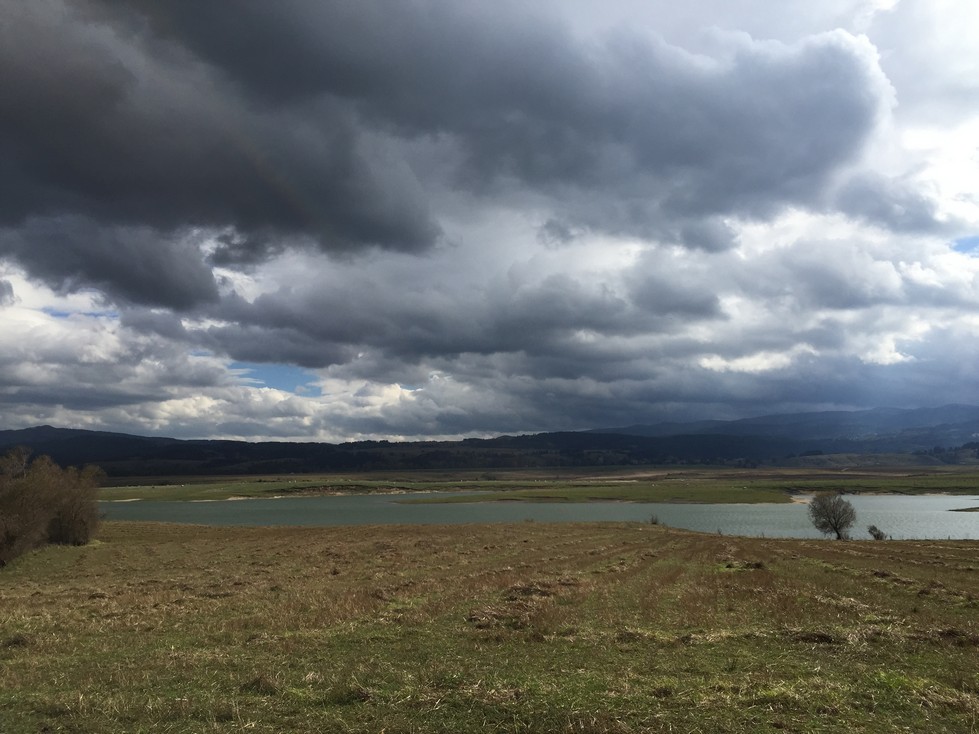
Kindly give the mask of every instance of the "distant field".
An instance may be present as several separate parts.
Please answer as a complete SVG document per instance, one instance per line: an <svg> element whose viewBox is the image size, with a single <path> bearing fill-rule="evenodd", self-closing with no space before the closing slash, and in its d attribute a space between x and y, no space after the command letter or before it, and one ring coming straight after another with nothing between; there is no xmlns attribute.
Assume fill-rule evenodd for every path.
<svg viewBox="0 0 979 734"><path fill-rule="evenodd" d="M569 732L971 732L979 721L979 567L976 542L860 542L765 540L704 535L642 524L525 524L507 526L283 528L218 528L109 522L93 546L51 547L22 557L0 572L0 729L4 734L174 732Z"/></svg>
<svg viewBox="0 0 979 734"><path fill-rule="evenodd" d="M831 490L911 494L934 493L976 494L979 490L979 472L974 468L943 467L931 469L829 470L795 469L714 470L685 468L670 470L635 469L571 471L542 471L426 473L385 473L303 475L215 478L192 477L130 481L129 486L104 487L100 498L108 500L214 500L232 497L265 497L281 495L329 493L426 492L458 492L461 496L435 499L417 498L409 501L468 502L491 499L576 502L594 500L614 500L652 502L787 502L797 493ZM462 495L482 492L495 494L475 497Z"/></svg>

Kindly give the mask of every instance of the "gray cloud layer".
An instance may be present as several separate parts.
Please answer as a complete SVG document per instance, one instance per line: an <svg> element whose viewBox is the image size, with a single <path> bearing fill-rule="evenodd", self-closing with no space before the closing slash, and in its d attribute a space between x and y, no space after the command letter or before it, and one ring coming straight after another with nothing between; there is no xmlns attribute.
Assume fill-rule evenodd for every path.
<svg viewBox="0 0 979 734"><path fill-rule="evenodd" d="M93 5L45 0L29 4L4 1L0 45L0 139L7 172L0 182L0 215L9 223L70 212L105 222L147 225L167 232L189 226L234 228L246 234L309 235L328 250L374 243L407 250L431 243L437 231L407 170L394 166L356 130L349 110L325 97L309 97L289 106L259 104L240 92L240 80L213 68L178 45L151 36L141 19L125 11L110 17Z"/></svg>
<svg viewBox="0 0 979 734"><path fill-rule="evenodd" d="M927 7L908 0L885 18L855 0L794 15L781 10L760 20L726 3L699 4L730 29L696 41L689 11L653 3L641 11L661 22L588 31L590 9L577 5L493 3L284 0L218 3L97 0L0 1L0 267L0 308L12 315L28 282L65 298L90 295L108 315L86 323L106 344L91 367L69 379L71 357L44 348L10 359L0 372L0 391L27 416L50 417L39 405L95 411L128 406L153 430L192 430L194 410L207 422L254 428L281 410L272 432L333 430L335 434L438 435L635 422L648 414L740 415L761 404L861 406L896 395L925 403L941 350L954 343L979 303L973 271L949 263L942 239L971 233L907 163L874 168L909 84L914 116L934 101L901 63L899 41ZM314 370L342 405L332 412L292 397L273 408L211 360L291 364ZM51 363L53 379L27 384L21 366ZM781 229L804 217L833 223L785 233ZM637 18L637 7L623 0L608 10ZM839 30L846 17L878 37ZM772 39L737 32L736 20ZM943 334L928 319L950 322Z"/></svg>
<svg viewBox="0 0 979 734"><path fill-rule="evenodd" d="M6 2L0 88L3 151L8 173L1 180L0 214L10 223L69 211L105 222L146 225L166 231L188 226L234 228L251 247L225 249L223 259L255 258L256 242L286 235L310 236L328 251L374 244L411 250L433 243L440 228L428 211L424 191L392 139L438 138L456 159L456 183L486 196L509 182L546 194L559 217L602 230L679 238L713 250L721 244L694 231L701 217L726 214L764 216L786 203L813 203L832 171L860 150L888 97L888 88L867 45L842 33L822 35L792 46L733 39L724 59L697 57L660 41L625 32L596 41L579 41L560 25L531 15L435 2L403 3L237 2L232 23L225 7L204 2L60 4L55 0L27 3Z"/></svg>

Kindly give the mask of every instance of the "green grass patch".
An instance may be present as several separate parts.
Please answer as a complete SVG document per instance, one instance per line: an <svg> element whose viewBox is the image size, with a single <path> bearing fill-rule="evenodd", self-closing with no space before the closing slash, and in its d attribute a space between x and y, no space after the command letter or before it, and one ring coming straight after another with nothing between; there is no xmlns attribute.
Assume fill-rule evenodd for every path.
<svg viewBox="0 0 979 734"><path fill-rule="evenodd" d="M474 492L525 486L536 486L518 478L507 480L487 480L449 475L439 478L432 478L426 475L407 477L400 475L388 477L373 475L316 475L249 477L198 477L149 480L103 487L100 491L100 499L110 501L152 500L159 501L198 501L317 494L329 494L414 493L440 491Z"/></svg>
<svg viewBox="0 0 979 734"><path fill-rule="evenodd" d="M319 478L309 479L287 479L283 480L265 479L242 479L234 478L221 481L195 481L125 486L103 487L100 491L100 499L114 501L148 500L167 501L191 501L220 500L236 497L259 497L310 489L322 486L322 482Z"/></svg>

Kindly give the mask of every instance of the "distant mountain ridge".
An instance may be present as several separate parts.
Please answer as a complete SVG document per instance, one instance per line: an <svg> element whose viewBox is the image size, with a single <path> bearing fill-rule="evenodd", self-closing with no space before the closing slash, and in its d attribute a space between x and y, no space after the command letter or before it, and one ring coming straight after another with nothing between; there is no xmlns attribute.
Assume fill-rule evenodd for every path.
<svg viewBox="0 0 979 734"><path fill-rule="evenodd" d="M939 446L956 446L979 439L979 406L951 404L935 408L902 409L892 408L877 408L855 411L829 411L805 413L774 414L730 421L712 420L683 423L676 422L598 429L592 432L657 437L681 435L715 435L773 437L820 444L820 448L866 449L871 452L924 450Z"/></svg>
<svg viewBox="0 0 979 734"><path fill-rule="evenodd" d="M46 454L62 465L98 464L113 476L156 476L202 474L242 474L338 471L413 470L622 465L719 464L733 465L784 464L798 456L833 455L922 454L920 461L958 461L960 457L943 451L979 441L979 406L948 405L936 408L914 409L877 408L868 410L781 414L729 421L717 420L663 423L575 432L561 432L456 441L423 441L413 442L363 441L344 444L215 440L186 440L44 426L15 430L0 430L0 451L21 444L37 454ZM971 463L977 459L979 443L966 452Z"/></svg>

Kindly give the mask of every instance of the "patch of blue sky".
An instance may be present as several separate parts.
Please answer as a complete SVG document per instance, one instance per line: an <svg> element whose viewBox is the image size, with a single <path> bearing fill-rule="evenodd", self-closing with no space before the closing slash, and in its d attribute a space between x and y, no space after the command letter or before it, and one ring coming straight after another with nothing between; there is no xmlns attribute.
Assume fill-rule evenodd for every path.
<svg viewBox="0 0 979 734"><path fill-rule="evenodd" d="M230 368L238 373L246 383L256 387L269 387L293 393L306 395L319 393L318 388L312 384L317 378L314 374L303 368L282 364L267 364L235 361L231 363Z"/></svg>
<svg viewBox="0 0 979 734"><path fill-rule="evenodd" d="M50 307L44 307L40 310L47 315L60 319L67 318L76 312L57 309Z"/></svg>
<svg viewBox="0 0 979 734"><path fill-rule="evenodd" d="M119 319L119 312L112 310L82 311L60 309L52 307L42 307L40 310L47 315L59 319L63 319L75 316L82 316L92 318L98 318Z"/></svg>
<svg viewBox="0 0 979 734"><path fill-rule="evenodd" d="M971 236L960 238L953 241L953 249L962 253L979 255L979 234Z"/></svg>

